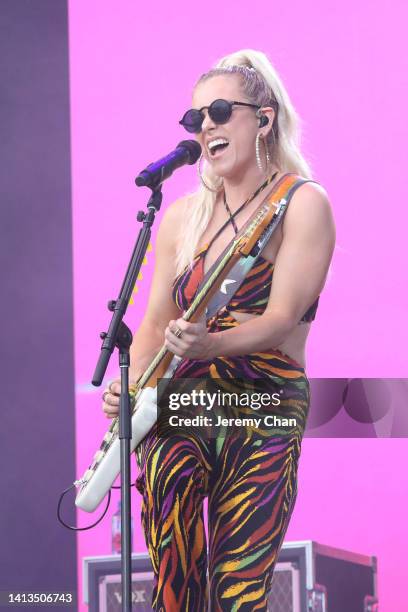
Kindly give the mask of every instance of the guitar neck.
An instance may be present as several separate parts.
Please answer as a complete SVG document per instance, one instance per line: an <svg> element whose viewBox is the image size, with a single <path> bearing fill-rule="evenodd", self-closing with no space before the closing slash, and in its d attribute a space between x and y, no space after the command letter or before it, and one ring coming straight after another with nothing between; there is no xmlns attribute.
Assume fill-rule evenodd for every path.
<svg viewBox="0 0 408 612"><path fill-rule="evenodd" d="M183 316L183 320L191 322L196 322L204 313L207 305L217 291L219 291L220 284L228 274L230 270L240 258L240 253L235 251L235 246L233 244L207 276L205 282L188 309ZM156 386L158 378L163 377L174 355L164 344L145 371L137 381L137 387L140 388Z"/></svg>

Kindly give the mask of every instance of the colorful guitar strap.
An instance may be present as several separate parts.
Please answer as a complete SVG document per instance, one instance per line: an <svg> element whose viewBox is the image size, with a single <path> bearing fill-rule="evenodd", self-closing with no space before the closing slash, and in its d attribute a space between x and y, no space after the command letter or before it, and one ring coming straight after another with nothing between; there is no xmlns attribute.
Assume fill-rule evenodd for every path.
<svg viewBox="0 0 408 612"><path fill-rule="evenodd" d="M303 184L309 182L317 182L310 179L303 179L293 173L288 173L281 178L269 198L266 202L276 206L276 211L271 221L253 248L250 254L246 256L242 256L228 273L228 277L223 280L219 289L207 306L206 311L206 319L207 321L228 304L243 282L249 272L254 265L285 213L292 197L295 191ZM208 271L200 284L197 291L198 293L211 273L219 263L224 255L231 246L233 241L231 241Z"/></svg>

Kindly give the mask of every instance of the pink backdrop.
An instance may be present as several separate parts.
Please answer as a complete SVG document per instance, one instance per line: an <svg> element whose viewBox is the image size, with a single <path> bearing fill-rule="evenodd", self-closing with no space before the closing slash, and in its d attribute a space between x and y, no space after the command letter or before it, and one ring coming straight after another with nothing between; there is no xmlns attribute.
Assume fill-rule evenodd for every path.
<svg viewBox="0 0 408 612"><path fill-rule="evenodd" d="M303 121L303 149L314 169L315 178L328 190L337 224L337 243L331 271L308 344L308 377L407 377L405 348L407 344L406 206L402 199L407 187L406 160L407 122L403 120L407 106L406 35L408 8L405 2L317 2L257 3L256 7L239 8L233 1L193 4L184 0L175 3L145 4L128 0L118 3L69 1L73 195L77 408L77 470L82 475L108 426L100 411L100 393L89 385L100 347L99 332L108 326L107 300L116 297L138 229L135 213L146 204L147 190L135 188L134 177L148 163L164 155L186 136L177 120L190 105L191 85L219 56L246 47L264 50L276 66ZM407 493L407 441L403 439L306 439L303 445L298 500L286 540L309 539L379 557L379 592L382 612L405 610L403 570L408 542L406 517ZM113 506L101 526L79 535L79 557L110 553L110 521L118 496L115 492ZM196 184L195 169L183 168L164 186L164 207ZM151 253L134 307L129 308L126 321L134 330L141 319L148 293L154 253ZM146 550L139 525L140 497L134 493L135 551ZM84 525L94 518L87 515L78 518ZM82 596L81 564L78 579ZM114 362L109 374L117 374Z"/></svg>

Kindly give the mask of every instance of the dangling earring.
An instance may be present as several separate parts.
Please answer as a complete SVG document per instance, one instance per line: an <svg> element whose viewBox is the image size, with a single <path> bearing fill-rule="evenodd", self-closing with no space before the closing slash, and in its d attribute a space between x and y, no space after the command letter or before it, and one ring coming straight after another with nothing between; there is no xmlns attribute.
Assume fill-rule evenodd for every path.
<svg viewBox="0 0 408 612"><path fill-rule="evenodd" d="M272 139L273 141L272 148L273 152L275 150L276 142L275 131L273 127L271 131L273 137ZM269 151L269 147L267 143L266 138L264 142L265 144L265 145L267 160L268 164L270 162Z"/></svg>
<svg viewBox="0 0 408 612"><path fill-rule="evenodd" d="M220 190L219 189L213 188L208 185L205 181L202 174L201 167L201 162L203 158L203 154L201 154L201 155L198 162L197 169L198 175L202 183L206 189L212 192L216 193Z"/></svg>
<svg viewBox="0 0 408 612"><path fill-rule="evenodd" d="M263 140L264 144L266 157L266 161L267 167L269 166L270 162L270 158L268 145L266 139Z"/></svg>
<svg viewBox="0 0 408 612"><path fill-rule="evenodd" d="M256 137L256 162L258 167L261 172L263 171L260 155L260 147L259 143L260 139L260 134L258 133Z"/></svg>

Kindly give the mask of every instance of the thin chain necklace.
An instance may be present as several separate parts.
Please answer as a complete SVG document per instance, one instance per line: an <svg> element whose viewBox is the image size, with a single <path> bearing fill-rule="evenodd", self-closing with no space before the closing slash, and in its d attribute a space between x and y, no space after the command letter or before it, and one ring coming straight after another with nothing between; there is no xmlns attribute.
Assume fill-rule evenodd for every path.
<svg viewBox="0 0 408 612"><path fill-rule="evenodd" d="M256 198L256 196L272 182L279 172L277 170L273 175L266 180L238 209L235 213L232 213L227 203L224 189L224 196L223 200L227 211L230 217L230 220L234 228L236 234L238 233L238 229L234 218L243 208Z"/></svg>

